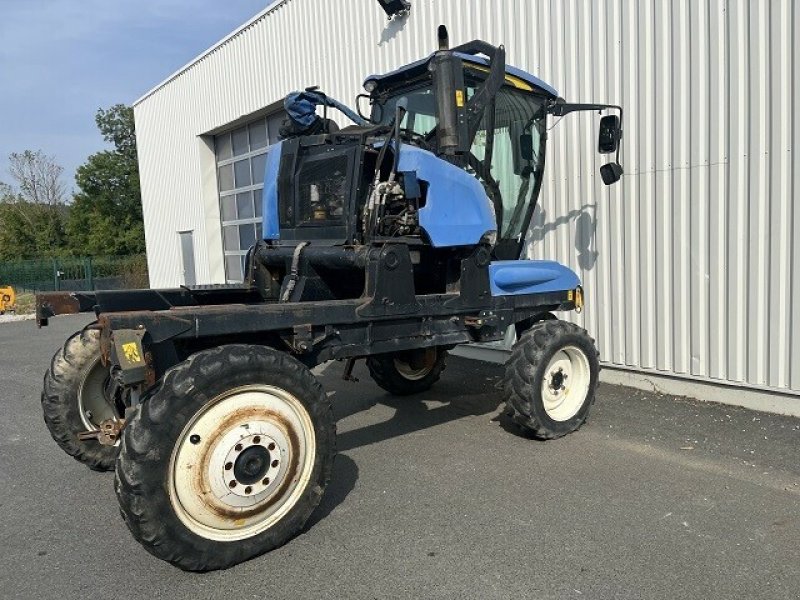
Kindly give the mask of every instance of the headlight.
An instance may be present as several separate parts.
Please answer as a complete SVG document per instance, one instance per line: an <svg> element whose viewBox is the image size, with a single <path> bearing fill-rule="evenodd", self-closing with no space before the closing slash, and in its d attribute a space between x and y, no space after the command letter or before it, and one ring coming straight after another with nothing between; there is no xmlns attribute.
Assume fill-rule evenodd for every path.
<svg viewBox="0 0 800 600"><path fill-rule="evenodd" d="M377 81L375 80L369 80L364 83L364 88L368 93L372 93L377 87Z"/></svg>

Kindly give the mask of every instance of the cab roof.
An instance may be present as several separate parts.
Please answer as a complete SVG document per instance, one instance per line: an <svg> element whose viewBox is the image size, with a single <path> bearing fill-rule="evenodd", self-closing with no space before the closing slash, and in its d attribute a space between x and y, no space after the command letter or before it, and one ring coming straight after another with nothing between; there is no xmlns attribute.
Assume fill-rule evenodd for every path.
<svg viewBox="0 0 800 600"><path fill-rule="evenodd" d="M368 76L363 82L375 81L380 85L399 83L413 79L425 72L434 54L431 55L384 74L376 74ZM506 81L515 87L529 91L536 91L541 92L553 98L558 98L559 94L554 88L534 75L516 67L506 65ZM481 70L488 69L490 61L485 57L458 52L454 53L466 63L477 67Z"/></svg>

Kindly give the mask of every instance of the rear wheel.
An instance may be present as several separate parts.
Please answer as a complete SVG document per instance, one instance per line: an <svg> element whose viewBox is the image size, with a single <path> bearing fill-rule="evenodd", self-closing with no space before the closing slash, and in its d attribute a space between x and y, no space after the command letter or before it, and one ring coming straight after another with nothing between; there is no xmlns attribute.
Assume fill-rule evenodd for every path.
<svg viewBox="0 0 800 600"><path fill-rule="evenodd" d="M118 450L117 446L102 445L96 440L78 440L78 433L98 430L104 421L120 419L117 411L107 394L108 369L101 364L99 330L86 329L71 336L52 359L50 368L45 375L41 402L45 422L53 438L66 453L95 470L105 471L113 469Z"/></svg>
<svg viewBox="0 0 800 600"><path fill-rule="evenodd" d="M553 439L577 430L587 419L590 408L594 401L599 371L598 354L592 339L585 330L571 323L559 320L550 320L537 323L524 333L515 345L510 359L506 366L504 390L507 406L515 422L540 439Z"/></svg>
<svg viewBox="0 0 800 600"><path fill-rule="evenodd" d="M447 354L446 350L435 347L407 351L369 356L366 362L372 378L380 387L394 395L407 395L424 392L431 388L439 379L444 368Z"/></svg>
<svg viewBox="0 0 800 600"><path fill-rule="evenodd" d="M226 568L282 545L299 532L320 501L330 479L335 446L335 425L329 400L310 371L292 357L272 349L255 346L228 345L198 353L166 373L158 390L142 404L123 432L121 453L117 462L116 490L123 518L136 539L151 553L186 570L201 571Z"/></svg>

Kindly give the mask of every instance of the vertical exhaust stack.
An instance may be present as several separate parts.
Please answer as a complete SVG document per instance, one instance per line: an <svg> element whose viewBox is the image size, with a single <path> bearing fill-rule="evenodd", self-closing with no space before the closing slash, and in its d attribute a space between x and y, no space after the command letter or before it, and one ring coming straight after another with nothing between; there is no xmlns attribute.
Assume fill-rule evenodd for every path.
<svg viewBox="0 0 800 600"><path fill-rule="evenodd" d="M432 81L438 116L437 137L439 154L453 156L466 152L469 148L467 121L465 110L466 102L462 61L456 54L449 50L449 37L445 25L440 25L437 30L438 49L431 61L429 68L432 73Z"/></svg>
<svg viewBox="0 0 800 600"><path fill-rule="evenodd" d="M445 25L439 25L437 29L438 45L438 50L440 51L449 50L449 38L447 29Z"/></svg>

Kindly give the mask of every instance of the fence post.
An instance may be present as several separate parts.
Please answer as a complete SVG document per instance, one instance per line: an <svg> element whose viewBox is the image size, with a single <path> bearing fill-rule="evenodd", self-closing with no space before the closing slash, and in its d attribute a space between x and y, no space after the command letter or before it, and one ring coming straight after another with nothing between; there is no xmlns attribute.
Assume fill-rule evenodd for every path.
<svg viewBox="0 0 800 600"><path fill-rule="evenodd" d="M53 267L54 287L54 291L60 291L60 284L58 266L56 258L52 258Z"/></svg>
<svg viewBox="0 0 800 600"><path fill-rule="evenodd" d="M93 278L92 261L92 257L85 257L84 262L85 277L87 280L89 290L95 290Z"/></svg>

